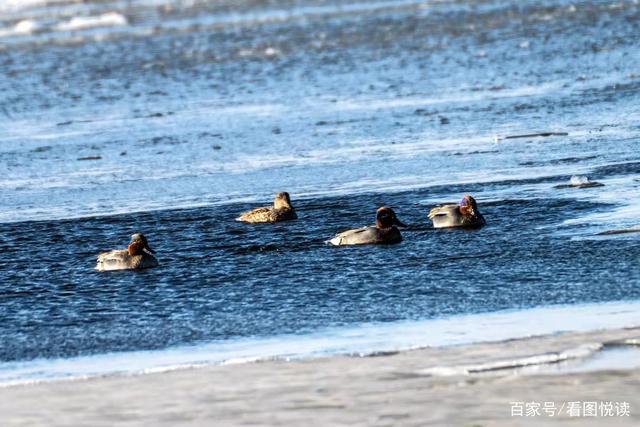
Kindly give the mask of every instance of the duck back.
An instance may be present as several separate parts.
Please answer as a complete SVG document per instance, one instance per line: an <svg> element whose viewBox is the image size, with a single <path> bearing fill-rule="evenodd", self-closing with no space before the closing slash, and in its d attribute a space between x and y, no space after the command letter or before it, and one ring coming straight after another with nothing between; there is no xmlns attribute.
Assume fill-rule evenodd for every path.
<svg viewBox="0 0 640 427"><path fill-rule="evenodd" d="M328 242L336 246L349 245L372 244L392 244L401 242L402 238L399 231L395 226L390 228L382 229L370 226L357 229L349 230L339 234Z"/></svg>
<svg viewBox="0 0 640 427"><path fill-rule="evenodd" d="M113 250L113 251L102 253L98 255L96 269L98 271L111 271L118 270L139 269L150 268L158 266L159 264L156 258L151 254L145 252L141 255L130 256L127 250Z"/></svg>
<svg viewBox="0 0 640 427"><path fill-rule="evenodd" d="M257 208L251 211L243 213L237 220L250 223L271 223L296 219L298 219L294 209L290 208L283 208L263 207L261 208Z"/></svg>
<svg viewBox="0 0 640 427"><path fill-rule="evenodd" d="M454 227L475 228L480 227L486 224L484 218L481 214L477 213L474 215L464 215L461 213L458 205L451 204L437 207L432 209L429 213L428 217L432 220L434 228L449 228Z"/></svg>

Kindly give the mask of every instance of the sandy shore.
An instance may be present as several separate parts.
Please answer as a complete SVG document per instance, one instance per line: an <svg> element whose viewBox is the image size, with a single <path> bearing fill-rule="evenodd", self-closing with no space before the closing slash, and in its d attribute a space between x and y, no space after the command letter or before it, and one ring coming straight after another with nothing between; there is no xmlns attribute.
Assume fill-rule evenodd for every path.
<svg viewBox="0 0 640 427"><path fill-rule="evenodd" d="M601 343L626 342L640 337L640 328L582 333L574 333L456 347L423 349L364 358L338 357L289 362L278 361L207 367L133 376L120 376L15 386L0 388L0 424L4 426L43 425L51 426L72 425L149 425L158 426L181 425L288 425L292 426L365 425L460 425L467 426L564 425L640 425L640 369L601 370L579 373L580 365L607 352L608 345L593 355L558 364L539 365L535 368L485 369L508 364L516 360L531 361L532 357L580 354L580 349L598 348ZM631 416L614 416L573 417L568 414L568 402L628 402ZM552 402L557 406L553 418L544 412L534 417L512 416L512 402ZM486 370L480 373L462 374L463 367Z"/></svg>

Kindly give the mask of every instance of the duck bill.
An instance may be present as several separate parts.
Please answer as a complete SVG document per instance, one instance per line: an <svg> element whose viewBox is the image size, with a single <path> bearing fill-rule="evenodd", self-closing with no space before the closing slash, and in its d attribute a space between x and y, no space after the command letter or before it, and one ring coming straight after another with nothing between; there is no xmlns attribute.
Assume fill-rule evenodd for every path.
<svg viewBox="0 0 640 427"><path fill-rule="evenodd" d="M394 225L401 227L407 227L407 225L403 223L397 218L395 218L393 222Z"/></svg>

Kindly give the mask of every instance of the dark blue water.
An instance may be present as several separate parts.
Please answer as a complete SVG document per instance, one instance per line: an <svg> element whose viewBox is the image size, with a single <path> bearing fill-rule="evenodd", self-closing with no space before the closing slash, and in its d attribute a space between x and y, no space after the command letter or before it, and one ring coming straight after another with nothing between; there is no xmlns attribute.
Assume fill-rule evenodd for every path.
<svg viewBox="0 0 640 427"><path fill-rule="evenodd" d="M636 239L574 240L557 230L564 217L606 209L603 205L566 199L503 200L480 204L490 226L478 231L431 230L426 222L426 209L414 201L428 195L421 191L296 201L300 220L272 225L249 225L232 221L248 204L186 210L171 210L111 217L7 224L0 225L0 306L1 361L155 348L215 340L306 332L327 326L364 322L430 318L449 314L472 313L563 303L611 301L640 298L640 250ZM412 226L403 231L404 241L396 246L337 248L325 245L324 240L347 227L371 224L376 207L385 204L396 207L399 217ZM158 253L162 267L146 271L99 273L93 271L95 255L102 250L125 246L130 233L142 229Z"/></svg>

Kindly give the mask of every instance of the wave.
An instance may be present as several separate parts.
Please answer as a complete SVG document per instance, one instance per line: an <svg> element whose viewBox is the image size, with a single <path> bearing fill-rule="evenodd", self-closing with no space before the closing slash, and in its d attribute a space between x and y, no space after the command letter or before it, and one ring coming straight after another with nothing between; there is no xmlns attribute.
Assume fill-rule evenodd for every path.
<svg viewBox="0 0 640 427"><path fill-rule="evenodd" d="M53 27L58 31L74 31L100 27L111 27L128 25L127 19L122 14L115 12L109 12L96 16L78 17L74 17L68 21L62 22Z"/></svg>
<svg viewBox="0 0 640 427"><path fill-rule="evenodd" d="M40 21L33 19L23 19L14 24L4 28L0 28L0 38L4 38L32 36L44 33L57 32L64 33L73 32L98 28L121 27L128 25L128 22L125 16L116 12L108 12L99 15L89 16L77 16L70 19L52 24L45 21Z"/></svg>
<svg viewBox="0 0 640 427"><path fill-rule="evenodd" d="M106 4L114 11L99 14L106 6L100 2L73 0L60 1L42 0L2 0L0 4L0 10L15 20L22 19L29 22L34 15L48 24L38 28L44 33L56 32L49 41L55 40L59 42L67 40L66 32L74 32L96 28L128 26L127 13L150 17L156 14L146 12L164 6L169 11L175 11L180 17L180 11L203 6L196 3L177 8L171 1L155 0L138 1L134 6L129 2L114 1ZM176 31L180 32L219 26L263 24L273 22L280 22L317 16L365 13L388 9L397 9L409 7L425 8L425 0L396 0L303 6L292 8L269 8L255 12L241 12L206 15L202 17L181 17L165 19L158 21L152 18L144 18L135 28L131 27L131 33L147 35L156 31ZM9 27L0 31L0 37L23 35L31 35L33 32L22 32L15 28ZM110 34L93 35L79 39L72 35L74 40L89 40L106 37ZM266 49L265 55L272 56L276 50ZM77 15L68 20L69 15Z"/></svg>
<svg viewBox="0 0 640 427"><path fill-rule="evenodd" d="M37 7L45 6L51 2L51 0L2 0L0 3L0 11L5 12L14 12L27 9L31 9Z"/></svg>
<svg viewBox="0 0 640 427"><path fill-rule="evenodd" d="M419 372L424 375L443 376L464 375L502 370L527 367L531 366L557 363L575 359L585 358L593 355L604 348L603 343L587 343L564 351L539 354L517 358L500 360L469 365L445 366L440 366L424 369Z"/></svg>
<svg viewBox="0 0 640 427"><path fill-rule="evenodd" d="M12 26L5 28L0 28L0 38L14 36L29 35L37 31L42 27L35 20L26 19L18 22Z"/></svg>

